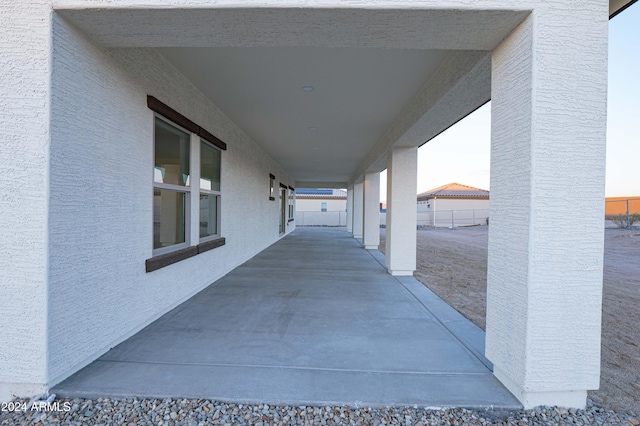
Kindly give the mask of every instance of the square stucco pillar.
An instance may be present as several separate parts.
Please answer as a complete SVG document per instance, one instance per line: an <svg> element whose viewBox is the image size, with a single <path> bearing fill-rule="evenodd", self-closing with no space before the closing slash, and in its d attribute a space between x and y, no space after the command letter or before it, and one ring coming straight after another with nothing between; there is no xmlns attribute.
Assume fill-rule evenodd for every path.
<svg viewBox="0 0 640 426"><path fill-rule="evenodd" d="M492 119L491 184L486 333L486 356L494 363L494 375L528 408L540 405L555 405L580 408L586 405L587 390L599 388L603 240L607 75L607 1L594 1L577 8L567 8L560 2L551 2L535 10L492 54ZM580 217L580 226L566 226L567 218Z"/></svg>
<svg viewBox="0 0 640 426"><path fill-rule="evenodd" d="M405 276L411 276L416 269L417 209L417 147L403 148L394 148L387 153L387 198L385 258L386 267L391 275Z"/></svg>
<svg viewBox="0 0 640 426"><path fill-rule="evenodd" d="M3 177L0 181L0 402L7 402L15 396L29 397L47 390L49 382L49 356L48 335L50 326L49 310L49 227L51 72L51 5L47 2L5 2L0 2L0 50L2 57L0 69L0 173Z"/></svg>
<svg viewBox="0 0 640 426"><path fill-rule="evenodd" d="M380 173L376 172L374 173L365 173L365 178L363 184L363 203L364 207L363 218L363 244L365 249L378 250L380 241Z"/></svg>
<svg viewBox="0 0 640 426"><path fill-rule="evenodd" d="M352 214L353 222L353 237L359 239L363 237L363 182L359 183L354 183L353 200L353 216Z"/></svg>
<svg viewBox="0 0 640 426"><path fill-rule="evenodd" d="M353 200L354 190L353 186L347 187L347 203L346 208L347 212L346 227L348 232L353 233Z"/></svg>

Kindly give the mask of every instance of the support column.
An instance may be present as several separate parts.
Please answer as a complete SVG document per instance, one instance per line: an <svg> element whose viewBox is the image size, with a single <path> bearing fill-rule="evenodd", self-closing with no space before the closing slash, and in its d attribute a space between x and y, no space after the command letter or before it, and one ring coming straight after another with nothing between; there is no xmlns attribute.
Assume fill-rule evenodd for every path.
<svg viewBox="0 0 640 426"><path fill-rule="evenodd" d="M494 363L494 375L528 408L544 404L585 408L587 391L599 388L601 303L603 263L603 226L605 166L607 72L607 1L579 8L558 8L557 4L538 7L492 54L492 121L491 184L486 333L486 356ZM561 226L577 214L581 226Z"/></svg>
<svg viewBox="0 0 640 426"><path fill-rule="evenodd" d="M416 269L417 207L417 147L392 148L387 154L387 199L385 261L386 267L391 275L404 275L411 276Z"/></svg>
<svg viewBox="0 0 640 426"><path fill-rule="evenodd" d="M51 271L49 238L50 228L50 195L51 134L52 16L49 2L14 2L2 1L0 15L2 64L0 70L0 160L0 286L0 402L10 401L14 396L29 397L46 391L49 381L50 356L48 335L51 325L49 276Z"/></svg>
<svg viewBox="0 0 640 426"><path fill-rule="evenodd" d="M363 182L359 183L354 183L353 200L353 237L359 239L363 237Z"/></svg>
<svg viewBox="0 0 640 426"><path fill-rule="evenodd" d="M347 202L346 207L347 217L346 222L347 232L353 233L353 201L354 189L353 185L347 188Z"/></svg>
<svg viewBox="0 0 640 426"><path fill-rule="evenodd" d="M363 218L363 244L365 249L378 250L380 242L380 172L365 173L363 195L363 203L364 207Z"/></svg>

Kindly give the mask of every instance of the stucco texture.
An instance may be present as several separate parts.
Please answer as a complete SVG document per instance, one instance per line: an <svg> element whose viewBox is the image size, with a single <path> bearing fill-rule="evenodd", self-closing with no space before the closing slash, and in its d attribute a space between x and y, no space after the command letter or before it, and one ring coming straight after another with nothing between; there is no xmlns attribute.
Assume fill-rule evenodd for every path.
<svg viewBox="0 0 640 426"><path fill-rule="evenodd" d="M4 393L16 391L36 392L46 381L47 307L47 231L49 121L49 79L50 37L48 1L15 2L11 0L0 0L0 119L0 243L0 402Z"/></svg>
<svg viewBox="0 0 640 426"><path fill-rule="evenodd" d="M51 176L49 300L49 381L57 382L228 272L278 239L278 204L268 201L269 173L274 173L279 181L290 184L288 176L239 129L153 49L102 49L54 14L51 139ZM145 273L145 259L152 257L152 219L153 113L146 105L146 95L153 95L213 133L227 144L228 150L222 152L222 174L221 229L227 245L150 273Z"/></svg>
<svg viewBox="0 0 640 426"><path fill-rule="evenodd" d="M526 407L551 402L570 406L586 396L586 390L599 388L601 299L602 287L604 174L607 73L607 1L583 2L578 10L565 2L552 2L536 11L492 53L492 161L487 303L487 355L510 388ZM561 224L576 211L581 211L581 227L568 227Z"/></svg>

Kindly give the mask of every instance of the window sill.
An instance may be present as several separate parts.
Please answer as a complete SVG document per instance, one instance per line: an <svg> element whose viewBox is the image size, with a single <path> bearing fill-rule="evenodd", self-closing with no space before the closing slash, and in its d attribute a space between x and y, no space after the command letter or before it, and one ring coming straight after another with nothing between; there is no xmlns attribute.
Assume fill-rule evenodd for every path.
<svg viewBox="0 0 640 426"><path fill-rule="evenodd" d="M208 241L207 241L196 246L193 246L181 249L168 253L156 256L146 260L146 273L151 272L181 261L224 245L226 241L224 237L223 237Z"/></svg>
<svg viewBox="0 0 640 426"><path fill-rule="evenodd" d="M270 196L269 199L271 201L275 201L275 197Z"/></svg>

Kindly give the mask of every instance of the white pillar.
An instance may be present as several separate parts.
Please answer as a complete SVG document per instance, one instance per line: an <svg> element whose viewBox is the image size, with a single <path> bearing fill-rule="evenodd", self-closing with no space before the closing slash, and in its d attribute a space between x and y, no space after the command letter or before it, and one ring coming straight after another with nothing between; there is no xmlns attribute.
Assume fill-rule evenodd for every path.
<svg viewBox="0 0 640 426"><path fill-rule="evenodd" d="M486 356L494 363L494 375L528 408L543 404L570 407L585 407L587 390L599 388L601 302L603 263L603 230L607 77L607 1L589 3L577 8L536 9L492 54L492 121L491 188L486 333ZM571 223L578 216L579 224Z"/></svg>
<svg viewBox="0 0 640 426"><path fill-rule="evenodd" d="M403 147L390 149L387 154L387 205L386 228L386 265L390 275L412 275L416 268L417 208L417 147Z"/></svg>
<svg viewBox="0 0 640 426"><path fill-rule="evenodd" d="M346 209L347 217L346 222L347 232L353 233L353 203L354 189L353 185L347 188L347 202Z"/></svg>
<svg viewBox="0 0 640 426"><path fill-rule="evenodd" d="M364 207L363 218L363 244L365 249L378 249L380 242L380 172L365 173L363 193L363 203Z"/></svg>
<svg viewBox="0 0 640 426"><path fill-rule="evenodd" d="M363 182L359 183L354 183L353 198L353 232L353 238L362 238L363 234Z"/></svg>
<svg viewBox="0 0 640 426"><path fill-rule="evenodd" d="M49 297L50 293L49 235L51 231L49 217L51 142L51 76L52 72L51 9L49 2L5 2L0 2L0 16L2 64L0 70L0 172L0 272L0 402L10 401L14 396L29 397L47 390L50 369L48 333L51 326Z"/></svg>

